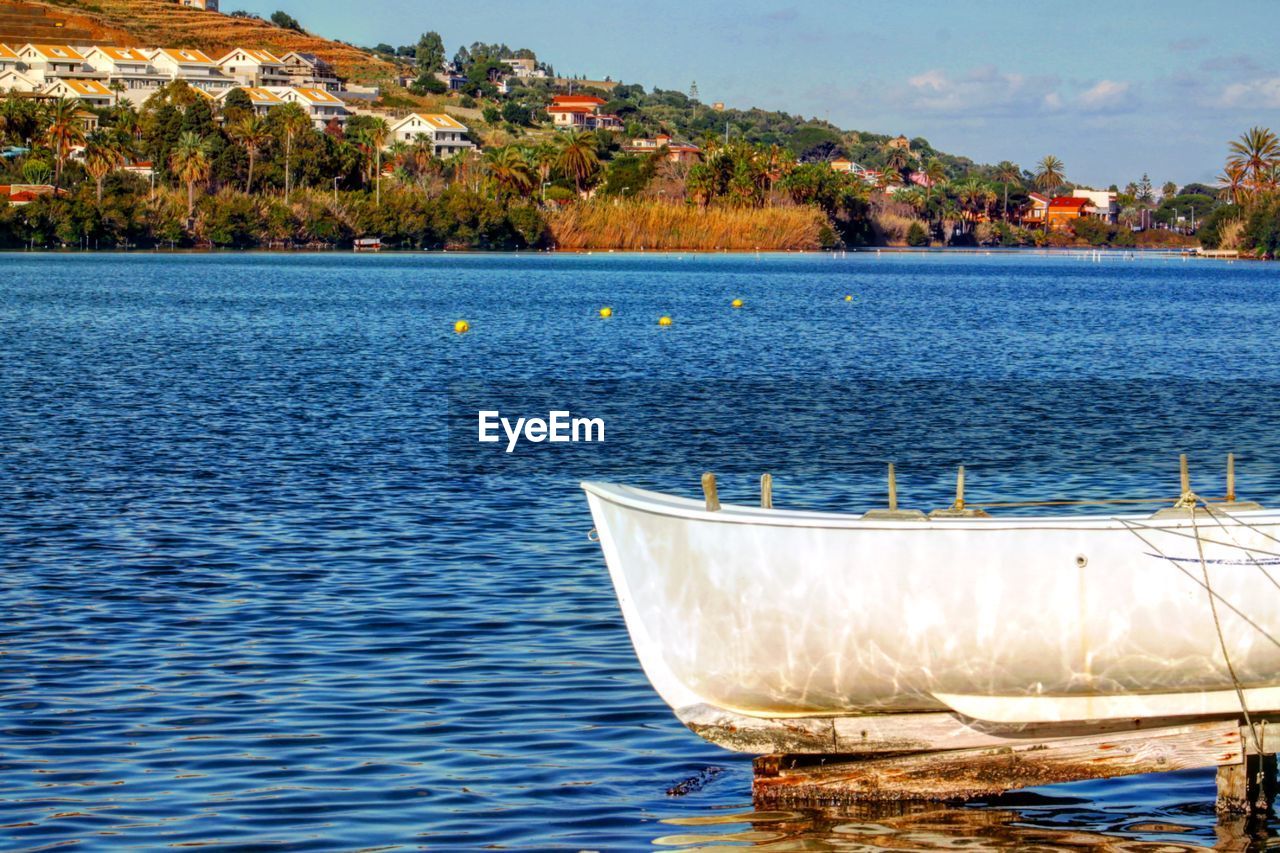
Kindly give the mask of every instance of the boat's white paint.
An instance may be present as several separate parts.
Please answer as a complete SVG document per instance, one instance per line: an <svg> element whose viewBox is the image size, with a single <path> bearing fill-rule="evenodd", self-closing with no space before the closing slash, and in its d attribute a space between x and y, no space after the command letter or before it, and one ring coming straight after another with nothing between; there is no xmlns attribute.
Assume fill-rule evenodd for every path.
<svg viewBox="0 0 1280 853"><path fill-rule="evenodd" d="M1255 688L1170 693L1060 696L980 696L937 693L933 697L948 707L969 718L995 723L1060 722L1147 719L1187 716L1203 717L1236 715L1241 713L1241 695L1250 711L1280 708L1280 686Z"/></svg>
<svg viewBox="0 0 1280 853"><path fill-rule="evenodd" d="M1203 586L1197 534L1204 553L1231 662L1246 689L1250 711L1280 710L1280 643L1280 570L1280 510L1233 513L1231 518L1130 516L886 521L837 514L728 506L709 514L701 502L601 483L583 483L608 565L639 660L659 694L675 709L700 703L758 717L931 710L952 708L971 717L1004 722L1046 722L1140 716L1239 712L1222 697L1236 697Z"/></svg>

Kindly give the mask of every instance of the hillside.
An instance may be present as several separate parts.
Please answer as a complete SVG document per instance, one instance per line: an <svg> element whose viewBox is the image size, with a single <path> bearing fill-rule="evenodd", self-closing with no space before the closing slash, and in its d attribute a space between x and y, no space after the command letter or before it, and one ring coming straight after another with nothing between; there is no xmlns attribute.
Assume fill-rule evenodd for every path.
<svg viewBox="0 0 1280 853"><path fill-rule="evenodd" d="M239 46L259 47L282 53L297 51L315 54L334 65L341 75L360 82L390 75L393 66L351 45L281 28L262 20L232 17L177 5L173 0L56 0L52 2L15 2L0 0L0 42L53 38L67 42L99 41L123 45L189 47L215 53ZM50 20L62 22L62 26L52 30L36 19L39 14Z"/></svg>

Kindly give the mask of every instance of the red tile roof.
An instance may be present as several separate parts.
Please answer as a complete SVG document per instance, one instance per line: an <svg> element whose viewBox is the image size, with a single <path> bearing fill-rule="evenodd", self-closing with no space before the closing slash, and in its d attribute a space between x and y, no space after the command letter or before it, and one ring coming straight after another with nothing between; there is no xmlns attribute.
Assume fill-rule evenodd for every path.
<svg viewBox="0 0 1280 853"><path fill-rule="evenodd" d="M598 97L589 95L557 95L553 97L553 105L556 106L568 104L587 104L602 105L607 102Z"/></svg>
<svg viewBox="0 0 1280 853"><path fill-rule="evenodd" d="M1068 208L1075 209L1091 204L1091 200L1087 198L1067 197L1055 197L1050 202L1050 207Z"/></svg>

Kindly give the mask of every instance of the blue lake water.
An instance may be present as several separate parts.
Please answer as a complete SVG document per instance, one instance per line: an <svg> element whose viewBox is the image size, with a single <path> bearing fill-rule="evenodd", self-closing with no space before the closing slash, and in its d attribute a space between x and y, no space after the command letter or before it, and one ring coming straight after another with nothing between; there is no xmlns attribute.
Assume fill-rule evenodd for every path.
<svg viewBox="0 0 1280 853"><path fill-rule="evenodd" d="M778 504L855 511L883 502L883 462L897 460L904 502L927 509L949 503L955 464L969 465L970 499L1176 495L1177 453L1190 453L1196 488L1218 494L1224 453L1238 453L1242 497L1280 502L1280 266L1116 255L566 256L0 255L0 849L153 849L178 844L230 849L680 848L718 843L804 846L808 849L1088 847L1112 836L1115 849L1214 845L1213 773L1191 772L1053 787L973 808L871 817L751 812L749 759L713 748L682 727L649 687L635 660L577 482L598 477L693 494L703 469L721 473L723 499L750 501L759 471L774 472ZM474 442L475 410L483 405L526 416L558 407L607 417L605 444L525 447L513 454Z"/></svg>

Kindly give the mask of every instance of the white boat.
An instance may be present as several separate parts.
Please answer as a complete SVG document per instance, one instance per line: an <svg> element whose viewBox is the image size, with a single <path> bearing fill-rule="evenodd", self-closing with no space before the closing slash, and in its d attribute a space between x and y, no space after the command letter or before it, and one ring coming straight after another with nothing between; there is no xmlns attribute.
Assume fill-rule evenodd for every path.
<svg viewBox="0 0 1280 853"><path fill-rule="evenodd" d="M611 484L583 483L607 564L640 662L658 693L686 722L711 710L731 717L788 719L940 712L1001 725L1227 716L1280 710L1280 511L1237 506L1136 515L1057 517L899 519L725 505L714 512L698 501Z"/></svg>

